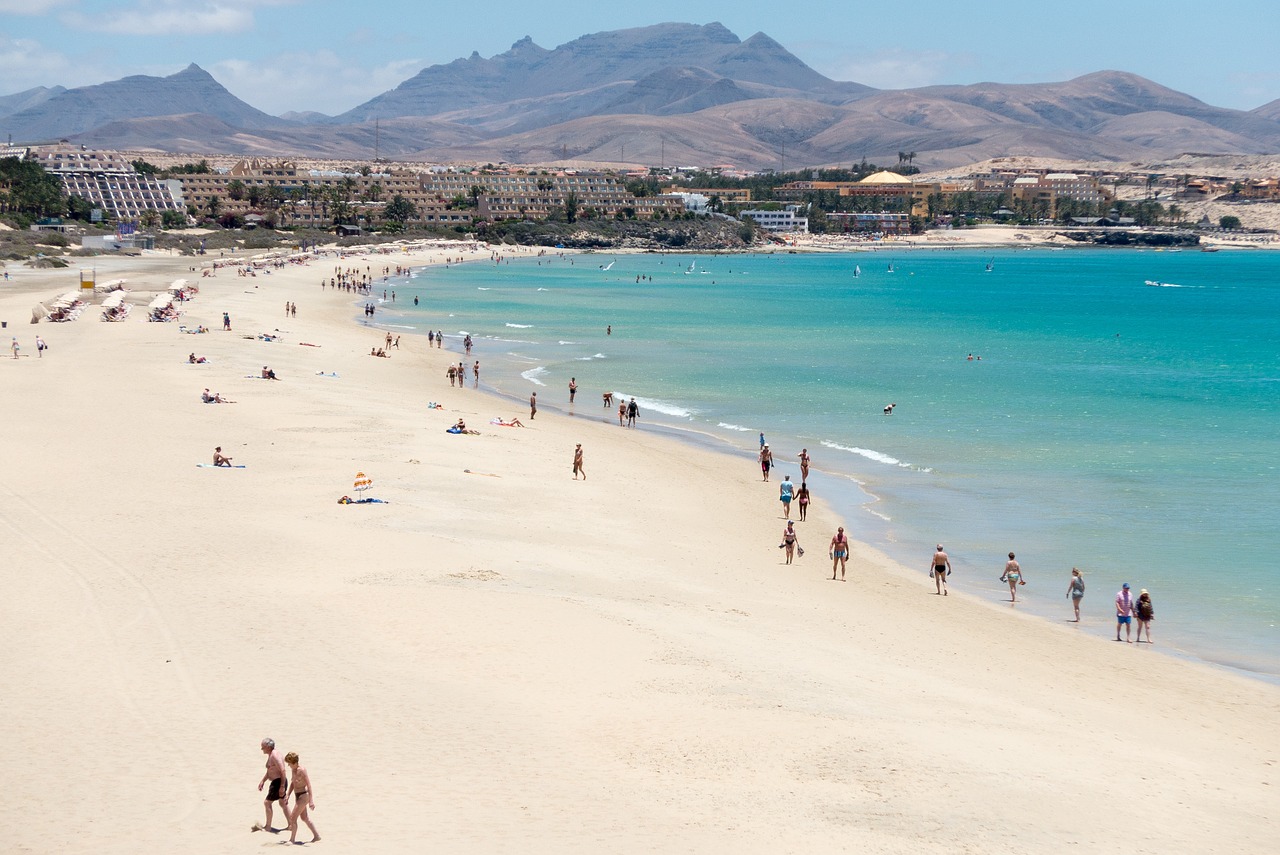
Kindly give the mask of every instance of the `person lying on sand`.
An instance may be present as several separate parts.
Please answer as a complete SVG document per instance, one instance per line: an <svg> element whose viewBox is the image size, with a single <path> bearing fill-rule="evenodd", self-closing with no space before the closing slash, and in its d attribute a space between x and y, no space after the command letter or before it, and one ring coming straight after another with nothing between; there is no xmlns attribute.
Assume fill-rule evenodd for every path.
<svg viewBox="0 0 1280 855"><path fill-rule="evenodd" d="M498 426L511 427L525 427L519 419L514 417L510 421L505 421L499 417L497 418L491 419L490 423Z"/></svg>
<svg viewBox="0 0 1280 855"><path fill-rule="evenodd" d="M203 364L207 362L207 358L202 356L197 358L193 352L189 355L188 362L191 364Z"/></svg>

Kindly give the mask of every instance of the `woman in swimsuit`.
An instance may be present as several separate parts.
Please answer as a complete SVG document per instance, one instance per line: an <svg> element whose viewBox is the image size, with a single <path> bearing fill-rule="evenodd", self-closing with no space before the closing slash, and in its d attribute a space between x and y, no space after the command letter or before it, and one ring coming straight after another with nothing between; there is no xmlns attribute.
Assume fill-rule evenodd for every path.
<svg viewBox="0 0 1280 855"><path fill-rule="evenodd" d="M797 493L797 499L799 506L799 521L805 521L807 516L807 510L810 500L810 493L805 482L803 480Z"/></svg>
<svg viewBox="0 0 1280 855"><path fill-rule="evenodd" d="M810 457L807 452L807 447L799 454L802 482L806 480L809 473Z"/></svg>
<svg viewBox="0 0 1280 855"><path fill-rule="evenodd" d="M305 822L313 835L311 843L321 840L315 825L309 818L308 809L315 809L314 796L306 768L299 766L299 756L294 752L289 752L285 758L292 774L288 794L295 796L295 804L289 817L290 843L296 843L298 820Z"/></svg>
<svg viewBox="0 0 1280 855"><path fill-rule="evenodd" d="M1080 603L1085 591L1085 584L1081 573L1078 569L1073 567L1072 574L1067 594L1072 600L1075 616L1074 622L1080 622Z"/></svg>
<svg viewBox="0 0 1280 855"><path fill-rule="evenodd" d="M1007 582L1009 586L1011 595L1011 601L1016 603L1016 598L1017 586L1026 584L1021 575L1020 565L1015 559L1015 553L1009 552L1008 559L1001 580Z"/></svg>
<svg viewBox="0 0 1280 855"><path fill-rule="evenodd" d="M798 545L797 532L793 529L794 521L788 521L783 533L783 546L785 547L786 559L786 564L792 564L794 553Z"/></svg>

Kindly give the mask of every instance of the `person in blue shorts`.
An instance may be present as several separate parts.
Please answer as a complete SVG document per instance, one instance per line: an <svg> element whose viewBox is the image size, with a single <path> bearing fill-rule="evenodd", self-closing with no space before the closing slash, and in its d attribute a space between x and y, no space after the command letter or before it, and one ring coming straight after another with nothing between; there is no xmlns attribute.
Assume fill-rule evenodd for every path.
<svg viewBox="0 0 1280 855"><path fill-rule="evenodd" d="M1119 628L1124 627L1127 642L1132 643L1131 632L1131 627L1134 605L1129 583L1125 582L1121 591L1117 593L1115 600L1117 622L1116 641L1121 641Z"/></svg>

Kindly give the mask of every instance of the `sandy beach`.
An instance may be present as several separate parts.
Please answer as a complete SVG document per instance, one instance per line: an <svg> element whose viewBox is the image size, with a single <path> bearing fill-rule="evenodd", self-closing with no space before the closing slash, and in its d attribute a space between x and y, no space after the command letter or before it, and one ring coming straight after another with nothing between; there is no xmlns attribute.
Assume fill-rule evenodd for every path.
<svg viewBox="0 0 1280 855"><path fill-rule="evenodd" d="M1105 852L1262 852L1274 847L1280 688L1160 654L1157 645L1130 645L1079 633L1071 623L1049 623L968 597L958 575L943 599L923 572L935 544L921 542L919 567L906 568L855 542L846 583L832 582L826 545L842 521L820 502L798 526L805 557L784 566L777 485L761 483L758 467L647 431L620 429L595 390L540 390L540 413L444 379L447 363L474 360L405 335L388 360L369 356L385 332L357 322L359 297L319 287L336 269L439 263L449 256L486 264L487 247L324 258L247 278L228 268L201 279L198 261L162 255L95 259L98 281L127 276L135 311L125 323L102 323L93 306L75 322L29 324L32 306L75 287L78 271L8 267L13 279L0 282L0 387L7 417L0 452L0 576L4 588L2 717L9 731L0 837L5 852L247 852L284 843L289 835L250 831L263 818L261 738L298 753L311 776L323 852ZM201 286L178 323L146 323L146 302L179 276ZM384 504L342 505L360 471ZM218 445L243 469L202 468ZM575 443L585 447L585 482L570 473ZM206 386L237 403L202 404ZM480 435L445 433L461 417ZM1115 595L1093 586L1086 596L1096 605ZM515 415L525 429L489 424ZM264 364L282 379L259 379Z"/></svg>

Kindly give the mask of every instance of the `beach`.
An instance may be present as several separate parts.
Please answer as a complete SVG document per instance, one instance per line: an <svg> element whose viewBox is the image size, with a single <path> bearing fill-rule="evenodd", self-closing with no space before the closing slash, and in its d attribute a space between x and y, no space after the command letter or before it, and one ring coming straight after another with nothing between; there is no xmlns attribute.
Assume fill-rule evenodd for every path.
<svg viewBox="0 0 1280 855"><path fill-rule="evenodd" d="M288 836L249 831L263 817L259 741L268 735L309 769L327 851L1263 851L1273 838L1280 689L1213 668L995 608L954 584L947 598L921 572L935 544L921 542L918 568L855 542L846 583L831 582L826 543L844 521L820 501L798 527L806 555L787 567L778 546L783 526L775 483L763 484L757 467L647 430L619 428L594 389L581 388L574 412L530 412L481 390L450 388L444 369L459 353L404 335L388 360L369 356L385 332L357 322L359 296L320 288L335 269L440 263L447 256L484 264L488 248L332 257L239 277L233 267L203 279L198 261L168 256L96 260L98 280L126 276L138 307L128 321L102 324L91 308L77 322L28 324L32 305L75 287L77 271L11 269L0 304L23 357L0 358L7 441L1 445L7 798L0 809L0 839L13 852L237 851L275 844ZM188 277L201 288L178 323L146 323L141 308L174 278ZM385 504L339 505L359 472ZM242 469L199 468L218 446ZM583 443L587 480L572 479L574 446ZM206 386L236 404L201 404ZM460 417L480 435L445 432ZM564 389L539 390L567 411Z"/></svg>

